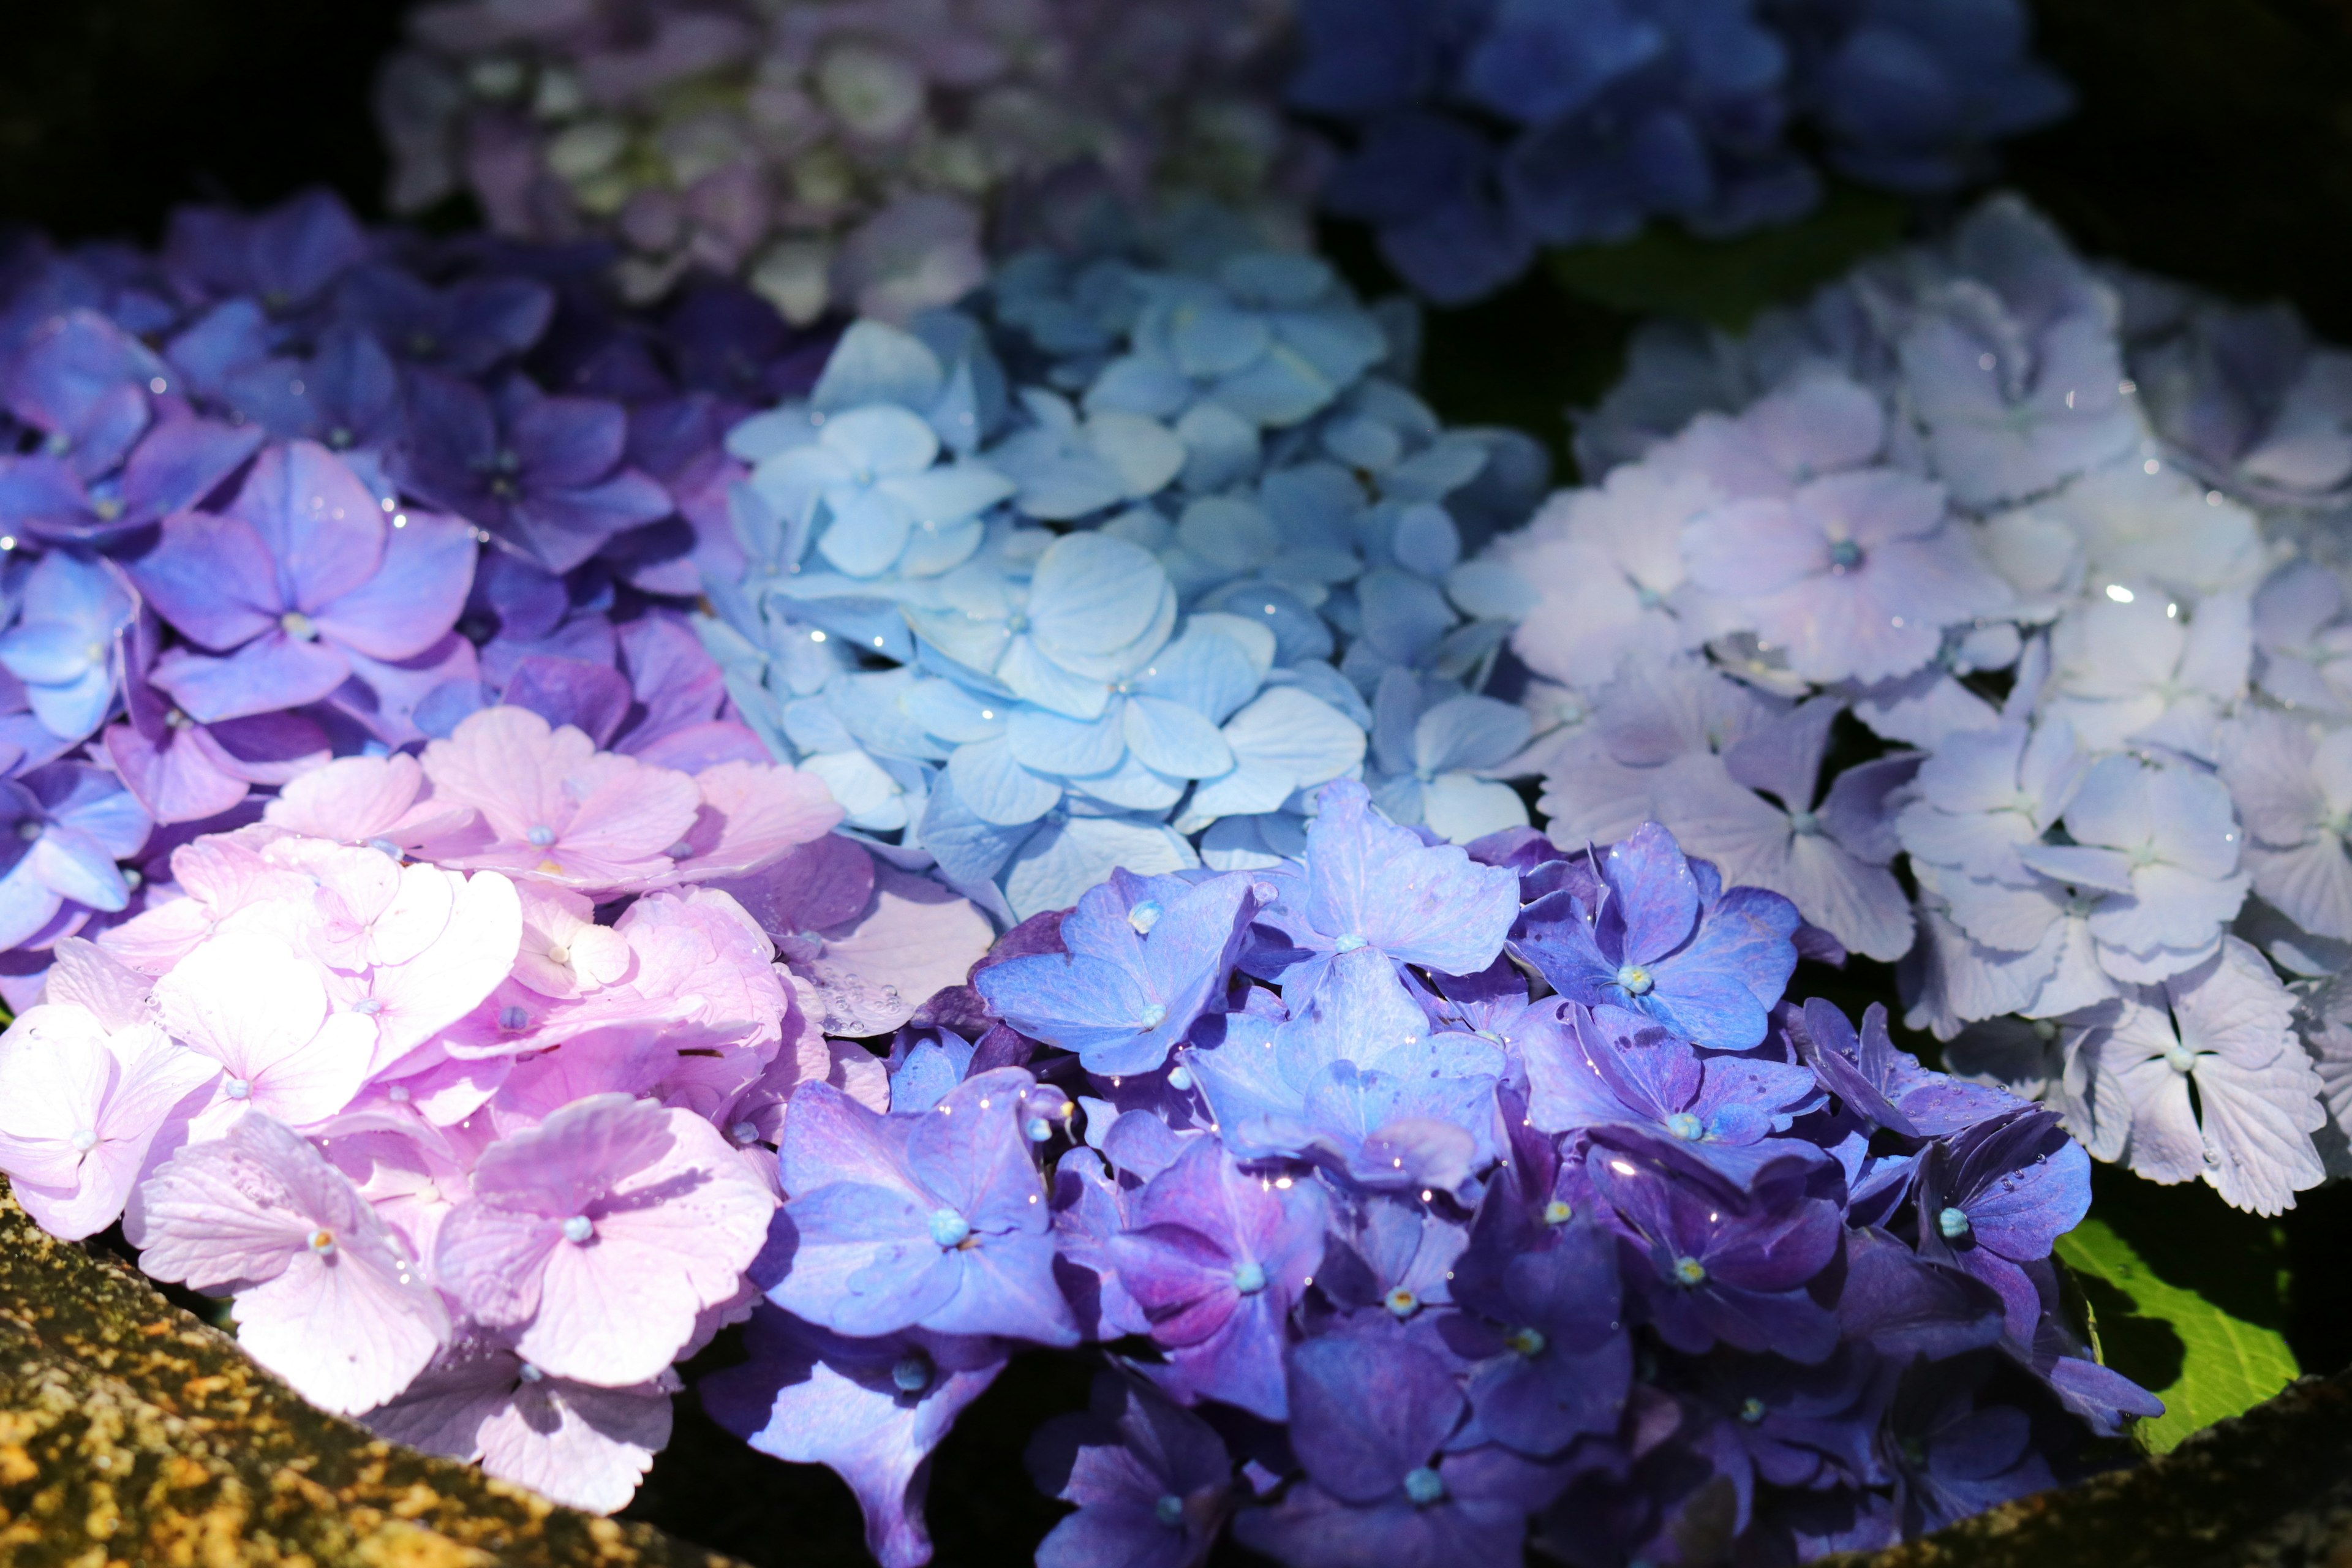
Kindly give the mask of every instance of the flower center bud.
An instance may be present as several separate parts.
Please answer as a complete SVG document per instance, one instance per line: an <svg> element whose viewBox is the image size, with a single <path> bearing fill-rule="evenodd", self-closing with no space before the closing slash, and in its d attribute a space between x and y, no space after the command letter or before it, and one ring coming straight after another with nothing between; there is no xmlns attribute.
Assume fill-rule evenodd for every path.
<svg viewBox="0 0 2352 1568"><path fill-rule="evenodd" d="M1048 1141L1052 1135L1052 1127L1045 1117L1032 1117L1024 1125L1024 1134L1032 1142L1043 1142Z"/></svg>
<svg viewBox="0 0 2352 1568"><path fill-rule="evenodd" d="M1140 1026L1146 1029L1155 1028L1164 1022L1168 1015L1168 1009L1164 1004L1151 1003L1144 1008L1139 1019Z"/></svg>
<svg viewBox="0 0 2352 1568"><path fill-rule="evenodd" d="M1163 907L1159 901L1147 900L1135 906L1128 914L1129 924L1139 934L1148 933L1157 922L1163 912Z"/></svg>
<svg viewBox="0 0 2352 1568"><path fill-rule="evenodd" d="M1166 1079L1171 1089L1180 1092L1189 1091L1193 1086L1195 1081L1188 1068L1180 1065L1171 1068Z"/></svg>
<svg viewBox="0 0 2352 1568"><path fill-rule="evenodd" d="M315 623L306 615L299 611L288 611L280 618L280 625L289 636L298 640L306 642L315 640L319 634Z"/></svg>
<svg viewBox="0 0 2352 1568"><path fill-rule="evenodd" d="M1417 1506L1428 1506L1444 1499L1446 1494L1446 1485L1436 1469L1423 1465L1409 1471L1404 1478L1403 1488L1408 1498Z"/></svg>
<svg viewBox="0 0 2352 1568"><path fill-rule="evenodd" d="M76 1151L86 1153L94 1148L98 1141L98 1136L93 1129L82 1128L76 1131L69 1139L70 1144Z"/></svg>
<svg viewBox="0 0 2352 1568"><path fill-rule="evenodd" d="M917 1350L902 1357L892 1365L891 1373L892 1384L902 1393L909 1395L920 1394L929 1386L934 1375L934 1368L929 1357Z"/></svg>
<svg viewBox="0 0 2352 1568"><path fill-rule="evenodd" d="M406 1086L395 1085L387 1089L387 1097L393 1102L398 1104L406 1104L412 1101L412 1092Z"/></svg>
<svg viewBox="0 0 2352 1568"><path fill-rule="evenodd" d="M557 943L549 947L546 955L550 962L560 966L569 966L572 959L567 945Z"/></svg>
<svg viewBox="0 0 2352 1568"><path fill-rule="evenodd" d="M313 1231L308 1238L307 1244L311 1251L322 1258L333 1257L337 1250L336 1239L331 1229L320 1228Z"/></svg>
<svg viewBox="0 0 2352 1568"><path fill-rule="evenodd" d="M1841 539L1831 542L1828 551L1828 557L1832 569L1839 572L1849 571L1860 565L1864 559L1864 552L1859 544L1849 539Z"/></svg>
<svg viewBox="0 0 2352 1568"><path fill-rule="evenodd" d="M1255 1294L1263 1290L1267 1283L1265 1272L1262 1265L1255 1261L1242 1263L1233 1273L1233 1283L1237 1292L1244 1296Z"/></svg>
<svg viewBox="0 0 2352 1568"><path fill-rule="evenodd" d="M529 1021L527 1011L520 1005L509 1005L501 1008L499 1016L499 1024L501 1028L511 1031L522 1029Z"/></svg>
<svg viewBox="0 0 2352 1568"><path fill-rule="evenodd" d="M383 1009L383 1002L373 997L362 998L353 1006L353 1012L362 1016L373 1016L380 1015Z"/></svg>
<svg viewBox="0 0 2352 1568"><path fill-rule="evenodd" d="M1937 1230L1947 1239L1957 1240L1969 1235L1971 1230L1971 1223L1968 1215L1961 1209L1954 1206L1948 1206L1942 1209L1937 1216Z"/></svg>
<svg viewBox="0 0 2352 1568"><path fill-rule="evenodd" d="M1685 1256L1675 1259L1673 1265L1673 1276L1680 1283L1687 1287L1695 1287L1704 1282L1707 1277L1707 1272L1704 1265L1694 1258Z"/></svg>
<svg viewBox="0 0 2352 1568"><path fill-rule="evenodd" d="M1340 953L1351 952L1367 945L1367 939L1361 935L1353 933L1340 936L1334 943L1334 952Z"/></svg>
<svg viewBox="0 0 2352 1568"><path fill-rule="evenodd" d="M1744 1422L1752 1425L1760 1423L1767 1413L1767 1405L1759 1398L1751 1396L1744 1400L1738 1410L1739 1418Z"/></svg>
<svg viewBox="0 0 2352 1568"><path fill-rule="evenodd" d="M1183 1522L1184 1506L1181 1499L1172 1494L1162 1494L1157 1500L1154 1507L1155 1516L1161 1525L1171 1528L1179 1527Z"/></svg>
<svg viewBox="0 0 2352 1568"><path fill-rule="evenodd" d="M748 1120L733 1124L730 1129L730 1135L738 1144L750 1145L758 1140L758 1130L755 1124Z"/></svg>
<svg viewBox="0 0 2352 1568"><path fill-rule="evenodd" d="M2192 1071L2197 1064L2198 1054L2181 1043L2176 1041L2165 1051L2165 1059L2174 1071L2184 1075Z"/></svg>
<svg viewBox="0 0 2352 1568"><path fill-rule="evenodd" d="M562 1221L562 1231L566 1240L575 1245L583 1245L591 1239L594 1233L593 1224L591 1219L583 1215L575 1215Z"/></svg>
<svg viewBox="0 0 2352 1568"><path fill-rule="evenodd" d="M1420 1309L1421 1303L1415 1293L1404 1287L1398 1287L1387 1292L1382 1302L1391 1313L1401 1320L1412 1317Z"/></svg>
<svg viewBox="0 0 2352 1568"><path fill-rule="evenodd" d="M935 1212L929 1221L929 1233L936 1245L943 1250L958 1247L971 1236L971 1228L968 1220L954 1209L943 1207Z"/></svg>
<svg viewBox="0 0 2352 1568"><path fill-rule="evenodd" d="M1678 1140L1696 1142L1703 1138L1706 1129L1700 1118L1687 1110L1668 1115L1664 1122L1666 1129Z"/></svg>
<svg viewBox="0 0 2352 1568"><path fill-rule="evenodd" d="M526 833L527 841L534 847L543 848L551 846L555 841L557 836L552 828L543 824L532 826Z"/></svg>
<svg viewBox="0 0 2352 1568"><path fill-rule="evenodd" d="M240 1078L232 1077L225 1080L224 1091L230 1100L244 1100L249 1097L250 1089L249 1080Z"/></svg>
<svg viewBox="0 0 2352 1568"><path fill-rule="evenodd" d="M1816 814L1809 809L1801 809L1790 814L1790 827L1793 833L1801 837L1818 837L1823 830Z"/></svg>
<svg viewBox="0 0 2352 1568"><path fill-rule="evenodd" d="M16 833L20 839L28 843L37 840L41 837L44 830L44 824L38 818L26 818L19 821L16 827Z"/></svg>
<svg viewBox="0 0 2352 1568"><path fill-rule="evenodd" d="M1630 963L1621 966L1616 977L1616 984L1630 995L1636 997L1649 994L1654 986L1654 978L1648 970L1642 965Z"/></svg>
<svg viewBox="0 0 2352 1568"><path fill-rule="evenodd" d="M1548 1346L1548 1337L1533 1327L1520 1327L1506 1336L1506 1343L1514 1351L1524 1357L1531 1358L1541 1353Z"/></svg>
<svg viewBox="0 0 2352 1568"><path fill-rule="evenodd" d="M533 1384L542 1381L545 1374L538 1366L526 1361L519 1366L519 1376L522 1382Z"/></svg>
<svg viewBox="0 0 2352 1568"><path fill-rule="evenodd" d="M1555 1199L1546 1204L1542 1216L1547 1225L1555 1226L1564 1225L1573 1217L1574 1210L1570 1204L1562 1200Z"/></svg>

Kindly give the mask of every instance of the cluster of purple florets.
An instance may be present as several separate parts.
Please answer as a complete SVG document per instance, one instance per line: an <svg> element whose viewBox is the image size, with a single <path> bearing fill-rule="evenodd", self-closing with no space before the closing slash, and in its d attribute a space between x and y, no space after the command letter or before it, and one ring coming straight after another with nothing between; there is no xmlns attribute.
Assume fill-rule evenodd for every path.
<svg viewBox="0 0 2352 1568"><path fill-rule="evenodd" d="M1799 916L1779 894L1729 887L1654 824L1606 851L1564 856L1530 829L1455 848L1392 825L1346 781L1323 787L1303 859L1254 871L1111 878L1068 911L1033 918L895 1038L887 1115L822 1082L796 1093L779 1144L787 1203L752 1275L770 1299L751 1329L751 1360L705 1383L705 1405L772 1454L834 1466L857 1491L886 1563L922 1562L921 1494L929 1451L1021 1344L1101 1345L1108 1361L1094 1410L1042 1432L1031 1454L1041 1485L1078 1507L1044 1544L1041 1564L1198 1562L1228 1522L1241 1542L1291 1564L1517 1563L1530 1530L1572 1562L1778 1560L1889 1542L2048 1484L2077 1462L2084 1438L2161 1406L2090 1359L2061 1310L2051 1247L2088 1205L2088 1161L2046 1109L1927 1069L1893 1043L1878 1006L1857 1026L1831 1004L1782 999L1798 958Z"/></svg>
<svg viewBox="0 0 2352 1568"><path fill-rule="evenodd" d="M163 877L174 845L254 818L268 791L336 756L417 746L502 698L581 729L602 745L691 772L724 755L767 755L729 705L722 679L683 614L699 591L698 540L725 523L726 489L742 471L720 446L728 426L814 377L825 343L796 336L756 297L725 285L687 293L661 315L627 316L604 302L597 255L365 230L333 196L316 192L259 215L183 209L157 253L105 244L61 250L33 236L0 247L0 805L15 832L0 835L0 990L19 1006L33 995L57 940L136 912L141 879Z"/></svg>
<svg viewBox="0 0 2352 1568"><path fill-rule="evenodd" d="M1421 292L1447 303L1483 296L1525 271L1538 247L1625 241L1653 220L1674 219L1715 237L1800 217L1822 199L1823 170L1895 193L1947 193L1983 175L1991 142L2046 124L2070 106L2068 88L2027 49L2027 10L2015 0L1600 0L1574 6L1540 0L1302 0L1303 62L1289 89L1291 105L1342 127L1350 145L1322 194L1330 210L1374 225L1385 257Z"/></svg>

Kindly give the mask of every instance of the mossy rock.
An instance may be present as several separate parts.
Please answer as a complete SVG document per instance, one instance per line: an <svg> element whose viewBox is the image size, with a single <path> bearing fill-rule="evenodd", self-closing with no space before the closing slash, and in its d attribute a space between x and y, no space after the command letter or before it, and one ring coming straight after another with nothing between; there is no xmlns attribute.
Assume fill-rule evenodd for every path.
<svg viewBox="0 0 2352 1568"><path fill-rule="evenodd" d="M119 1258L42 1233L0 1184L0 1563L91 1568L299 1563L320 1568L727 1568L734 1560L677 1542L648 1527L586 1515L464 1466L385 1442L352 1423L319 1411L244 1354L233 1339L174 1305Z"/></svg>

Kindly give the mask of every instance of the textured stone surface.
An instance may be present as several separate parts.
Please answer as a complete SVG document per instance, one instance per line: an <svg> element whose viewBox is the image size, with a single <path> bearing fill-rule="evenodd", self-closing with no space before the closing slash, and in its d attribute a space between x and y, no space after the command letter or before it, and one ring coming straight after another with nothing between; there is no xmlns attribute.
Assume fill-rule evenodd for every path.
<svg viewBox="0 0 2352 1568"><path fill-rule="evenodd" d="M383 1442L352 1423L319 1412L245 1356L231 1338L174 1306L119 1260L43 1234L0 1185L0 1564L219 1568L251 1563L375 1568L557 1568L561 1565L724 1568L733 1561L674 1541L648 1528L583 1515L470 1468Z"/></svg>
<svg viewBox="0 0 2352 1568"><path fill-rule="evenodd" d="M2055 1564L2098 1568L2352 1568L2352 1371L2330 1378L2305 1377L2254 1411L2194 1435L2167 1456L2065 1491L2039 1494L1987 1512L1932 1537L1880 1553L1830 1559L1839 1568L2044 1568Z"/></svg>

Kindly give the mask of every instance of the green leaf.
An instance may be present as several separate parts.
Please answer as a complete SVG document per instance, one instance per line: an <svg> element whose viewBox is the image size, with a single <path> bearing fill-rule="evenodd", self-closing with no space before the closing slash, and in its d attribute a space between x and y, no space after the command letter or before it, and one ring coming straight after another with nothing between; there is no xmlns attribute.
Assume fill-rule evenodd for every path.
<svg viewBox="0 0 2352 1568"><path fill-rule="evenodd" d="M1887 196L1835 185L1820 208L1798 223L1724 239L1701 238L1675 225L1654 223L1630 241L1610 246L1589 246L1549 252L1546 263L1558 284L1574 294L1630 313L1686 316L1737 332L1769 304L1800 304L1811 290L1842 274L1863 257L1889 247L1901 237L1906 210L1902 203Z"/></svg>
<svg viewBox="0 0 2352 1568"><path fill-rule="evenodd" d="M2194 1292L2159 1279L2127 1241L2094 1217L2057 1241L2057 1257L2075 1273L2095 1311L2096 1340L2108 1365L2150 1388L2168 1406L2164 1416L2140 1423L2135 1436L2150 1452L2166 1452L2193 1432L2268 1400L2301 1371L2284 1339L2275 1331L2234 1316Z"/></svg>

